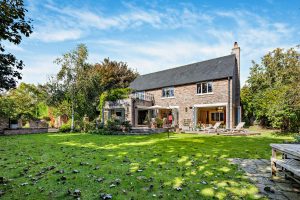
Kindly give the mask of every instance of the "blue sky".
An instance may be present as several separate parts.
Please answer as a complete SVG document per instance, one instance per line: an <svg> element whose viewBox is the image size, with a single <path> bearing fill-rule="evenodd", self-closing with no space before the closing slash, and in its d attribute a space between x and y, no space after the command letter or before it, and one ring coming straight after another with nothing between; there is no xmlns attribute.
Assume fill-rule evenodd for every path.
<svg viewBox="0 0 300 200"><path fill-rule="evenodd" d="M24 61L26 66L23 70L23 81L33 83L45 83L49 76L57 73L60 67L52 63L54 59L76 47L80 43L86 44L89 50L89 63L101 62L106 56L114 60L127 62L130 67L135 69L141 74L152 72L195 62L230 54L234 41L238 42L241 49L241 79L243 84L248 76L252 60L258 61L267 52L277 47L288 48L300 44L300 1L277 0L243 1L224 0L220 1L209 0L205 1L176 1L172 0L152 1L82 0L84 1L74 0L65 1L59 0L25 0L25 4L28 11L27 16L33 19L34 32L29 38L25 38L20 45L16 46L6 43L6 49Z"/></svg>

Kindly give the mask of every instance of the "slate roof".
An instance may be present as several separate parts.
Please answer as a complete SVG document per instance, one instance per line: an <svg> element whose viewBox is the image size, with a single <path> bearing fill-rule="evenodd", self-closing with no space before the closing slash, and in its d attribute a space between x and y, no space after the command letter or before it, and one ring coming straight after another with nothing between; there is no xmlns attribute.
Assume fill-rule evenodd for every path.
<svg viewBox="0 0 300 200"><path fill-rule="evenodd" d="M140 91L154 89L170 86L182 85L186 84L199 82L204 81L220 79L230 77L232 77L234 73L235 63L235 55L234 54L225 56L213 59L195 63L182 66L165 70L143 75L136 78L130 85L131 88L135 90Z"/></svg>

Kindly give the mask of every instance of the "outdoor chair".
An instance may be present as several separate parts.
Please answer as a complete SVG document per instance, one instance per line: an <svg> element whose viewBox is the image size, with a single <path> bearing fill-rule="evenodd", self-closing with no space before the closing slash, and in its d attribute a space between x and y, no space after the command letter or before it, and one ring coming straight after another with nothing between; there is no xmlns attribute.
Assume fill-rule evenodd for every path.
<svg viewBox="0 0 300 200"><path fill-rule="evenodd" d="M193 130L192 122L191 119L184 119L183 126L188 128L189 132L191 129Z"/></svg>
<svg viewBox="0 0 300 200"><path fill-rule="evenodd" d="M244 133L248 132L248 131L244 129L245 122L240 122L236 127L236 128L231 129L231 131L229 132L234 133L238 133L243 132Z"/></svg>
<svg viewBox="0 0 300 200"><path fill-rule="evenodd" d="M218 129L222 122L216 122L214 126L213 127L209 127L204 129L207 133L217 132Z"/></svg>

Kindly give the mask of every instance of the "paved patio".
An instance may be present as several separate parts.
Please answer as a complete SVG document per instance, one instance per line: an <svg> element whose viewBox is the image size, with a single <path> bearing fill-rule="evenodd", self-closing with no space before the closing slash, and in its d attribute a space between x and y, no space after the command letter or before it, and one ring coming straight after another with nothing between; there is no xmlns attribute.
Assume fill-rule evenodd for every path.
<svg viewBox="0 0 300 200"><path fill-rule="evenodd" d="M273 178L271 176L271 170L270 161L265 159L229 159L233 164L237 164L240 168L245 171L250 180L257 186L260 191L261 195L268 197L269 199L292 200L300 200L300 185L292 180L286 180L282 174L277 174L279 175Z"/></svg>

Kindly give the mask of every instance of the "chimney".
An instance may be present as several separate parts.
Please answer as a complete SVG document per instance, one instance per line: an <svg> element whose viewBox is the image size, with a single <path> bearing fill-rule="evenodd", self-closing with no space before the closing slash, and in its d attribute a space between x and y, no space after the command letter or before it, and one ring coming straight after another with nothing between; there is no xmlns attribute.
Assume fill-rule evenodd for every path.
<svg viewBox="0 0 300 200"><path fill-rule="evenodd" d="M237 42L235 42L232 50L231 54L234 54L236 59L237 65L237 76L235 90L236 88L235 98L236 96L235 101L236 111L237 119L237 123L241 122L241 114L240 97L240 47L239 47Z"/></svg>
<svg viewBox="0 0 300 200"><path fill-rule="evenodd" d="M237 63L238 77L239 80L240 78L240 47L239 47L237 42L234 42L234 44L231 54L235 54L236 59Z"/></svg>

